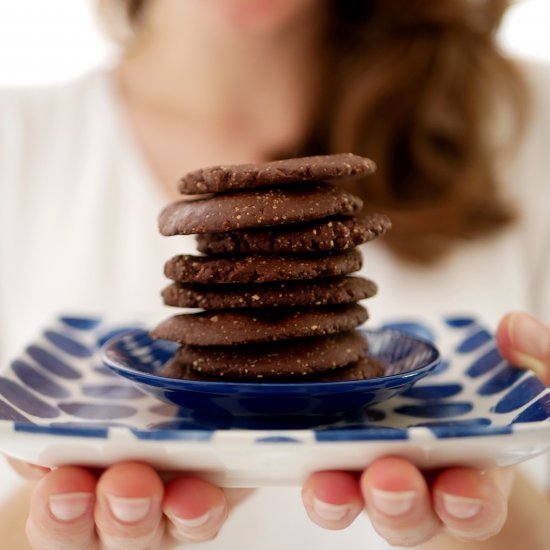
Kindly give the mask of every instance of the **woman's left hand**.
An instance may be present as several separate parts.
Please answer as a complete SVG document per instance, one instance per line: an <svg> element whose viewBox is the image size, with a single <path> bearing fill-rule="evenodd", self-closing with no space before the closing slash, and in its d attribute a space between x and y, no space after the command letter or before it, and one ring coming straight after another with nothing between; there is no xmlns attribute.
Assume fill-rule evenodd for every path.
<svg viewBox="0 0 550 550"><path fill-rule="evenodd" d="M461 541L484 541L497 534L506 522L509 496L514 476L514 468L497 468L485 471L464 467L454 467L436 472L423 472L406 459L391 456L378 459L359 475L346 472L318 472L309 477L303 487L302 496L309 517L320 526L329 529L341 529L347 527L365 508L376 531L392 545L413 546L428 541L442 529ZM497 341L502 355L514 364L532 369L550 386L550 328L527 314L511 312L502 319L497 330Z"/></svg>
<svg viewBox="0 0 550 550"><path fill-rule="evenodd" d="M350 473L340 472L320 472L312 475L303 486L303 499L309 517L320 526L330 529L341 529L347 527L361 511L365 508L376 531L392 545L405 546L414 546L430 540L442 527L461 540L473 541L484 540L498 533L506 521L508 496L513 480L513 469L501 468L483 472L475 469L462 467L449 468L430 478L430 473L423 472L406 459L395 457L384 457L375 461L358 477Z"/></svg>

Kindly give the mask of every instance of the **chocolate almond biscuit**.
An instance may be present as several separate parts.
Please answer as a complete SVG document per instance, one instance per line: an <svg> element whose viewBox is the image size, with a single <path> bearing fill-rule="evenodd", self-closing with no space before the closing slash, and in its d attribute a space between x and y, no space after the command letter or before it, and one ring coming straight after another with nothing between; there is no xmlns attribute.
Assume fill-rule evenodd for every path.
<svg viewBox="0 0 550 550"><path fill-rule="evenodd" d="M384 375L384 368L381 362L367 355L351 365L316 374L286 378L282 376L275 379L270 379L269 382L292 383L338 382L358 380L364 380L382 376ZM203 374L193 370L189 365L172 358L163 368L163 376L171 378L182 379L205 382L210 381L221 381L219 377ZM224 381L232 381L231 376L225 375L221 380ZM242 379L236 378L232 379L237 381Z"/></svg>
<svg viewBox="0 0 550 550"><path fill-rule="evenodd" d="M289 280L312 279L344 275L359 270L362 262L361 254L356 248L348 251L337 253L333 253L301 255L250 255L231 258L187 255L179 255L172 258L166 263L164 272L167 278L175 281L187 283L258 283Z"/></svg>
<svg viewBox="0 0 550 550"><path fill-rule="evenodd" d="M233 284L229 283L224 285L184 283L173 283L162 291L163 302L167 305L177 307L211 309L281 307L340 304L356 302L374 296L377 291L377 286L373 281L358 277L349 276L343 277L296 281L288 281L268 283Z"/></svg>
<svg viewBox="0 0 550 550"><path fill-rule="evenodd" d="M218 232L247 228L261 227L307 221L335 215L350 215L359 211L363 203L359 198L329 183L306 183L284 188L271 188L263 190L248 190L222 194L196 200L184 200L170 204L160 214L158 223L161 234L165 236Z"/></svg>
<svg viewBox="0 0 550 550"><path fill-rule="evenodd" d="M176 315L160 323L151 333L153 338L171 340L183 344L202 346L247 344L323 335L352 330L368 319L367 309L357 304L344 304L346 305L303 308L276 308L249 310L243 309L203 311L198 313Z"/></svg>
<svg viewBox="0 0 550 550"><path fill-rule="evenodd" d="M371 356L367 355L354 364L341 368L329 371L316 375L312 375L306 380L309 382L339 382L357 380L364 380L373 378L383 376L385 371L383 364L379 361Z"/></svg>
<svg viewBox="0 0 550 550"><path fill-rule="evenodd" d="M241 230L218 233L205 233L196 236L198 251L208 254L283 253L346 250L354 247L383 235L391 226L391 221L384 215L374 213L355 217L336 219L327 218L318 221L259 229Z"/></svg>
<svg viewBox="0 0 550 550"><path fill-rule="evenodd" d="M220 382L219 377L204 375L191 369L189 364L181 362L175 356L165 363L160 374L162 376L169 378L204 382L205 381L215 381ZM223 382L230 381L229 377L225 377L220 380Z"/></svg>
<svg viewBox="0 0 550 550"><path fill-rule="evenodd" d="M275 186L302 181L325 181L369 175L375 171L376 165L372 160L348 153L342 154L296 158L253 164L227 165L216 166L197 170L189 173L180 180L178 190L184 194L191 194L214 193L232 190L269 186Z"/></svg>
<svg viewBox="0 0 550 550"><path fill-rule="evenodd" d="M356 362L368 352L368 344L365 336L358 329L330 335L239 346L198 346L184 345L175 354L175 360L184 366L202 374L245 379L259 379L306 375L345 366Z"/></svg>

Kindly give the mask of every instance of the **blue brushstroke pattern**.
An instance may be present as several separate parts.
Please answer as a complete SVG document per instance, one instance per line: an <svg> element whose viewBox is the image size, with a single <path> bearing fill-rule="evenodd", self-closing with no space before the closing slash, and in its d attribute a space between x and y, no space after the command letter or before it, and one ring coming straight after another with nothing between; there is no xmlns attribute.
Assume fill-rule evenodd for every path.
<svg viewBox="0 0 550 550"><path fill-rule="evenodd" d="M498 366L503 362L503 358L497 348L495 347L475 360L466 371L466 375L474 378L485 374Z"/></svg>
<svg viewBox="0 0 550 550"><path fill-rule="evenodd" d="M466 337L461 343L457 346L456 351L460 353L468 353L473 351L477 349L493 339L492 335L488 331L484 329L480 329Z"/></svg>
<svg viewBox="0 0 550 550"><path fill-rule="evenodd" d="M76 369L49 351L37 345L31 345L26 350L27 354L40 366L58 377L70 380L78 379L82 377L82 374Z"/></svg>
<svg viewBox="0 0 550 550"><path fill-rule="evenodd" d="M78 330L87 331L94 329L100 324L101 320L100 318L78 317L64 316L60 318L61 322L67 326Z"/></svg>
<svg viewBox="0 0 550 550"><path fill-rule="evenodd" d="M16 407L33 416L44 418L54 418L59 416L59 410L35 396L27 389L15 382L6 378L0 377L0 393L5 399Z"/></svg>
<svg viewBox="0 0 550 550"><path fill-rule="evenodd" d="M505 390L509 388L517 382L520 378L526 374L525 370L507 364L505 367L485 382L477 389L477 393L483 396L487 396L495 394Z"/></svg>
<svg viewBox="0 0 550 550"><path fill-rule="evenodd" d="M98 384L96 385L86 385L82 387L82 393L88 397L94 397L108 399L130 399L143 398L146 394L136 387L128 385L110 385Z"/></svg>
<svg viewBox="0 0 550 550"><path fill-rule="evenodd" d="M459 416L469 413L473 408L473 404L469 402L439 403L428 403L430 402L420 405L405 405L397 407L393 412L400 414L420 418L446 418Z"/></svg>
<svg viewBox="0 0 550 550"><path fill-rule="evenodd" d="M11 367L14 372L26 386L47 397L56 398L65 398L69 397L70 393L64 386L58 384L27 363L21 360L15 360L11 363Z"/></svg>
<svg viewBox="0 0 550 550"><path fill-rule="evenodd" d="M543 421L550 419L550 393L548 393L534 402L515 418L512 422L515 423L523 423Z"/></svg>
<svg viewBox="0 0 550 550"><path fill-rule="evenodd" d="M462 384L455 383L453 384L449 384L418 386L414 386L402 393L402 396L417 399L427 400L432 399L441 399L454 396L460 393L463 389Z"/></svg>
<svg viewBox="0 0 550 550"><path fill-rule="evenodd" d="M89 402L72 402L68 403L60 403L59 408L66 413L79 418L99 420L109 420L127 418L134 415L137 411L135 407L126 405L100 404Z"/></svg>
<svg viewBox="0 0 550 550"><path fill-rule="evenodd" d="M533 376L523 381L514 388L499 401L493 409L493 412L501 414L510 412L519 409L531 401L545 390L546 386L537 378Z"/></svg>
<svg viewBox="0 0 550 550"><path fill-rule="evenodd" d="M45 338L51 343L69 355L79 358L87 358L92 356L93 354L92 350L80 342L64 334L51 330L44 331Z"/></svg>

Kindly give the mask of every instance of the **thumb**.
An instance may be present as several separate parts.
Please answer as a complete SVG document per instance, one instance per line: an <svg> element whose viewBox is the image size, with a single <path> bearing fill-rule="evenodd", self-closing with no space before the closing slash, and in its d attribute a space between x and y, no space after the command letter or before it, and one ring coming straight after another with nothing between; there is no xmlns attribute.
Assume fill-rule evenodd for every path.
<svg viewBox="0 0 550 550"><path fill-rule="evenodd" d="M515 365L532 369L546 385L550 385L550 327L528 314L521 312L510 312L501 320L497 329L496 337L500 352L507 360Z"/></svg>

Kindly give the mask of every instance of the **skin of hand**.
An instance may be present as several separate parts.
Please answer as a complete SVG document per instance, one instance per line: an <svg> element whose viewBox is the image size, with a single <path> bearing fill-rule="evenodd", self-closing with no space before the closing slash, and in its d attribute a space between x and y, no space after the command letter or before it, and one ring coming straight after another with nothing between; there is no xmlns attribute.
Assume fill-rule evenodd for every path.
<svg viewBox="0 0 550 550"><path fill-rule="evenodd" d="M530 498L525 499L523 523L518 522L519 514L507 515L508 501L514 482L514 468L500 468L484 471L461 467L450 468L436 472L423 472L405 459L398 457L384 457L371 464L360 476L344 472L317 472L304 483L302 494L307 513L314 522L327 529L341 529L347 527L365 509L374 527L392 545L415 546L430 540L437 535L435 548L443 548L443 536L453 543L452 548L469 548L472 541L488 541L502 531L529 533L539 538L528 548L543 550L550 533L539 534L548 529L547 513L549 506L546 496L531 488ZM550 328L531 316L520 312L512 312L503 317L497 329L496 336L501 354L513 364L533 369L546 385L550 385ZM517 548L509 535L506 543L499 542L499 549ZM516 484L525 488L525 479ZM519 498L513 491L512 498ZM486 548L494 548L487 542Z"/></svg>
<svg viewBox="0 0 550 550"><path fill-rule="evenodd" d="M533 488L522 506L524 520L514 528L513 522L518 522L519 513L507 516L509 495L514 500L514 468L500 468L487 471L456 467L434 472L422 472L410 462L400 457L384 457L374 462L361 474L345 472L318 472L309 477L303 486L302 495L307 513L314 522L327 529L344 529L365 509L375 529L392 545L414 546L431 541L439 545L447 538L453 549L462 549L462 542L487 541L502 531L525 532L528 522L534 523L530 533L540 533L542 526L548 530L547 514L548 500ZM39 478L32 496L26 532L34 550L50 548L115 549L170 548L166 542L161 543L165 530L177 541L202 541L214 538L226 520L230 508L245 497L248 491L224 491L204 481L189 476L179 477L164 483L151 466L134 462L118 463L97 476L88 470L77 467L62 467L52 471L12 460L13 467L26 477ZM510 313L501 320L496 335L501 353L512 362L535 369L546 384L550 384L550 328L525 313ZM532 550L542 549L550 534L540 534L541 546L531 545ZM500 544L502 550L513 547Z"/></svg>
<svg viewBox="0 0 550 550"><path fill-rule="evenodd" d="M150 466L136 462L118 463L98 474L85 468L68 466L52 470L8 459L15 470L26 478L38 480L32 492L26 530L28 540L34 550L64 549L101 550L168 550L182 542L199 542L209 540L216 536L232 508L252 491L243 489L222 490L205 481L189 476L180 476L163 483L159 474Z"/></svg>

